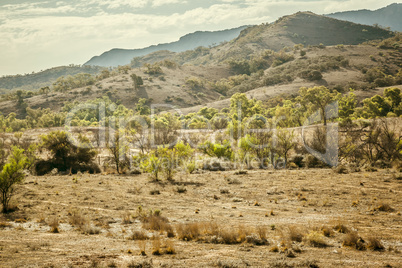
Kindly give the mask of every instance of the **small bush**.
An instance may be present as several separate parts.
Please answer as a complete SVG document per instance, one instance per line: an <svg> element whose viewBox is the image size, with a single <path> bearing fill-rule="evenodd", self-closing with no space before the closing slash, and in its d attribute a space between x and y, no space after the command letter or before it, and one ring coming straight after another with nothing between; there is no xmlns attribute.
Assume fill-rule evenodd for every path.
<svg viewBox="0 0 402 268"><path fill-rule="evenodd" d="M289 238L291 241L302 242L304 235L300 228L294 226L290 226L289 228L288 226L288 234Z"/></svg>
<svg viewBox="0 0 402 268"><path fill-rule="evenodd" d="M162 249L161 248L161 241L159 236L157 237L155 237L152 242L152 254L155 255L162 255L163 253Z"/></svg>
<svg viewBox="0 0 402 268"><path fill-rule="evenodd" d="M306 240L311 246L316 247L327 247L328 245L326 242L322 233L316 231L312 231L305 237Z"/></svg>
<svg viewBox="0 0 402 268"><path fill-rule="evenodd" d="M54 217L54 218L50 220L49 225L51 228L50 232L53 233L58 233L60 232L59 227L59 222L57 218L58 217Z"/></svg>
<svg viewBox="0 0 402 268"><path fill-rule="evenodd" d="M183 186L178 186L177 189L178 194L179 193L183 193L187 192L187 189Z"/></svg>
<svg viewBox="0 0 402 268"><path fill-rule="evenodd" d="M374 237L371 237L367 239L368 244L367 247L369 249L376 251L382 251L384 250L384 246L382 244L380 240Z"/></svg>
<svg viewBox="0 0 402 268"><path fill-rule="evenodd" d="M199 237L201 233L199 224L197 223L189 223L185 224L180 224L176 226L176 231L178 239L180 239L186 241L197 240Z"/></svg>
<svg viewBox="0 0 402 268"><path fill-rule="evenodd" d="M81 229L83 231L81 232L85 234L92 235L99 234L101 232L100 228L97 227L92 225L93 224L88 224L84 225Z"/></svg>
<svg viewBox="0 0 402 268"><path fill-rule="evenodd" d="M157 231L164 232L172 232L172 228L173 229L169 222L169 220L167 218L157 214L153 214L146 217L142 218L143 227L144 229Z"/></svg>
<svg viewBox="0 0 402 268"><path fill-rule="evenodd" d="M363 240L358 236L357 232L351 232L347 234L346 234L343 240L342 245L343 246L354 248L358 250L365 250L366 248L366 246L364 244L364 240Z"/></svg>
<svg viewBox="0 0 402 268"><path fill-rule="evenodd" d="M132 231L134 232L130 235L129 240L145 240L149 239L148 235L143 231L142 230L140 231Z"/></svg>
<svg viewBox="0 0 402 268"><path fill-rule="evenodd" d="M86 219L82 214L80 211L76 210L74 211L69 213L69 220L71 225L81 228L82 226L86 224L87 220Z"/></svg>
<svg viewBox="0 0 402 268"><path fill-rule="evenodd" d="M334 230L340 233L345 233L343 234L349 233L349 228L348 228L344 225L340 223L339 223L333 227Z"/></svg>
<svg viewBox="0 0 402 268"><path fill-rule="evenodd" d="M390 212L396 211L388 204L386 203L382 203L373 210L375 211Z"/></svg>
<svg viewBox="0 0 402 268"><path fill-rule="evenodd" d="M139 262L137 262L134 260L130 261L127 265L127 268L152 268L153 266L152 259L148 260L144 260Z"/></svg>

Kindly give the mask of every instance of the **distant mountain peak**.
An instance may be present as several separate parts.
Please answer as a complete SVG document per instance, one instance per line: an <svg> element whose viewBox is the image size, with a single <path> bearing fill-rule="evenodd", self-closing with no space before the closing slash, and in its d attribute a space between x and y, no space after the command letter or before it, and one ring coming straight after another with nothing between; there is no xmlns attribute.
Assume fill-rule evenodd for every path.
<svg viewBox="0 0 402 268"><path fill-rule="evenodd" d="M370 10L366 9L350 11L340 12L328 14L326 16L342 20L350 21L351 22L369 25L373 25L377 24L383 27L390 27L391 30L396 31L402 31L402 3L394 3L385 7L375 10Z"/></svg>
<svg viewBox="0 0 402 268"><path fill-rule="evenodd" d="M102 55L93 57L83 65L92 65L108 67L115 67L119 65L124 65L129 64L134 57L138 57L162 50L167 50L173 52L181 52L194 49L200 46L213 46L225 41L229 41L237 37L243 29L247 28L249 26L242 26L240 27L226 30L216 31L198 31L184 35L178 41L174 42L155 45L140 49L119 49L115 48L103 53Z"/></svg>

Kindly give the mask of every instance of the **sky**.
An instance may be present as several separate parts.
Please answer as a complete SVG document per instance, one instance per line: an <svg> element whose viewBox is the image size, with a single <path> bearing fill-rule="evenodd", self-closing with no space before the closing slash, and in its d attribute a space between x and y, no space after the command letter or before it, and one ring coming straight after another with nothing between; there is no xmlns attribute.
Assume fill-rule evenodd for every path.
<svg viewBox="0 0 402 268"><path fill-rule="evenodd" d="M197 31L210 31L227 29L245 25L251 25L272 22L282 16L292 14L299 11L311 11L318 14L326 14L341 11L364 9L374 10L399 1L357 0L328 0L324 1L312 0L195 0L39 0L0 0L0 76L31 73L62 65L77 64L83 64L92 57L114 48L124 48L128 49L141 48L156 44L176 41L183 35Z"/></svg>

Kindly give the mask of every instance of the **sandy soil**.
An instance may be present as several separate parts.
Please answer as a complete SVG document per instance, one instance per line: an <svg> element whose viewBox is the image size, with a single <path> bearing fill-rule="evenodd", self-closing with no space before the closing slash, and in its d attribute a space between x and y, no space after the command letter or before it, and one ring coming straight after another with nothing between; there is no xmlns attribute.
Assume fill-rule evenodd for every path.
<svg viewBox="0 0 402 268"><path fill-rule="evenodd" d="M242 175L235 175L235 171L194 174L190 175L177 173L174 182L151 182L146 174L138 175L96 175L84 174L69 176L47 176L39 177L29 176L19 188L14 200L19 209L14 212L0 217L0 267L114 267L136 267L143 262L152 262L154 266L173 267L372 267L401 267L402 233L401 199L402 187L401 174L394 170L338 174L329 169L295 170L252 170ZM142 225L139 215L139 205L144 212L157 209L167 218L175 230L180 223L215 223L222 229L235 232L239 229L249 229L253 234L258 226L266 227L268 244L260 246L245 242L233 245L210 243L203 239L196 241L183 241L176 237L167 239L164 232L160 237L161 245L173 243L176 255L152 255L153 240L141 242L128 239L134 230L142 230ZM339 224L346 226L349 230L356 231L363 240L373 237L378 238L385 247L384 251L358 250L341 245L346 234L334 231L331 237L322 237L328 246L323 248L314 247L305 239L301 242L291 241L287 227L298 228L304 236L314 230L320 232L323 225L330 229ZM76 226L70 224L77 213L94 229L99 230L98 234L85 234ZM59 233L51 233L49 224L56 218L59 223ZM382 204L388 204L394 211L388 212L374 210ZM139 247L145 243L147 256L141 256ZM161 194L151 195L153 190L159 190ZM157 233L147 230L148 235L153 236ZM178 193L179 188L185 188L186 192ZM270 252L278 245L279 252ZM289 254L289 249L295 254L293 259Z"/></svg>

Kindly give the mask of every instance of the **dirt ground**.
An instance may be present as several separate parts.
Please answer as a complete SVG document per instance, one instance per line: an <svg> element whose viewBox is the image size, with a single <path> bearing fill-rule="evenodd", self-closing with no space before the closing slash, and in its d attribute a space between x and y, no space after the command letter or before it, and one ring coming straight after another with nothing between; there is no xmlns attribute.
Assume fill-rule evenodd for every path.
<svg viewBox="0 0 402 268"><path fill-rule="evenodd" d="M68 176L28 176L13 199L17 207L15 211L0 217L0 267L152 267L259 267L402 267L402 218L401 214L402 178L399 172L392 169L344 174L339 174L330 169L301 169L297 170L249 170L246 174L236 175L236 171L210 172L198 174L176 174L174 182L151 182L147 175L96 175L84 174ZM245 242L234 244L215 243L201 238L190 241L185 241L177 237L177 227L181 223L215 223L221 229L230 232L246 229L253 233L261 227L266 229L267 242L262 245ZM162 216L167 217L175 232L176 237L167 238L166 234L147 230L147 235L159 238L140 241L129 239L133 232L142 229L141 210L143 214L151 210L160 210ZM385 250L360 249L341 245L348 234L332 229L338 224L349 229L349 234L357 232L363 243L368 244L371 237L379 239ZM326 245L319 247L313 244L308 238L312 231L319 234ZM86 233L76 225L72 225L73 215L81 217L87 222ZM298 242L291 238L291 230L297 230L304 238ZM153 255L156 239L161 243L161 255ZM54 221L58 222L58 233L51 233L51 226ZM175 254L163 254L163 250L168 247L174 248ZM329 237L320 235L324 228L330 232ZM140 255L140 248L145 247L145 256Z"/></svg>

